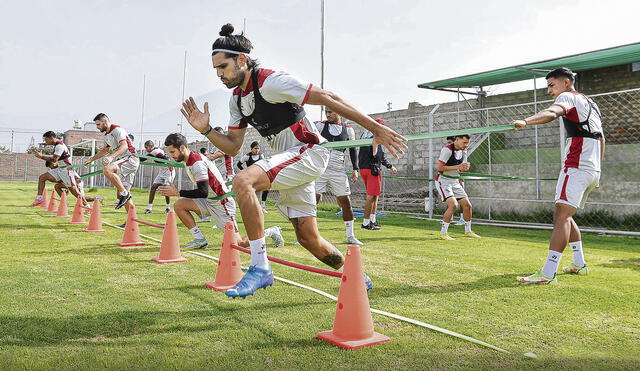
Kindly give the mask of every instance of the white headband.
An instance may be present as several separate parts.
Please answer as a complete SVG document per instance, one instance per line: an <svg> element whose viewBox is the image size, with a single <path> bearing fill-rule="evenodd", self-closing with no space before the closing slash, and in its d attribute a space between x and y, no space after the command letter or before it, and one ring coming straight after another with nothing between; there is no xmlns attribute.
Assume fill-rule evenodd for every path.
<svg viewBox="0 0 640 371"><path fill-rule="evenodd" d="M233 54L239 55L242 54L249 54L249 52L242 52L226 49L213 49L212 54L219 52L223 52Z"/></svg>

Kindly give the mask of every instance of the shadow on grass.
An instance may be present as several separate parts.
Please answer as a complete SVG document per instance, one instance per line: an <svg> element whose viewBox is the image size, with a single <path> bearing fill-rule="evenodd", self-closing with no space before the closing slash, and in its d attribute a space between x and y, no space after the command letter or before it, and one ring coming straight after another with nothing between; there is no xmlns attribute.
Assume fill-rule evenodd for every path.
<svg viewBox="0 0 640 371"><path fill-rule="evenodd" d="M603 267L614 268L625 268L640 271L640 258L633 258L629 259L615 260L609 263L603 264L602 265Z"/></svg>

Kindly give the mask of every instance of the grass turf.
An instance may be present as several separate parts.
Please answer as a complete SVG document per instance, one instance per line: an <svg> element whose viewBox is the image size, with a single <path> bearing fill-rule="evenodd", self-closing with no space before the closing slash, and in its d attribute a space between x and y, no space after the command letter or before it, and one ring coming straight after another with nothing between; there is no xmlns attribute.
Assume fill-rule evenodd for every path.
<svg viewBox="0 0 640 371"><path fill-rule="evenodd" d="M323 296L278 282L246 300L232 300L202 285L214 278L214 262L187 253L188 263L157 265L149 260L157 255L158 243L128 248L117 247L123 231L107 227L107 233L83 233L84 226L72 225L38 208L27 208L35 192L34 183L0 183L0 232L2 236L0 244L0 369L237 369L250 367L284 369L426 369L495 369L588 369L639 368L640 358L640 239L584 235L586 257L592 272L588 277L560 275L556 286L522 287L514 279L538 270L545 259L549 232L477 226L473 229L484 238L477 240L463 239L460 226L451 226L450 233L457 241L436 241L439 224L395 216L381 219L382 231L355 231L358 238L365 243L362 249L365 268L376 284L370 295L370 306L466 334L514 352L507 355L389 318L373 315L376 330L393 338L390 343L349 352L314 338L317 332L331 329L336 304ZM266 225L281 225L287 243L282 249L270 249L270 255L322 267L303 247L293 245L294 230L271 206ZM338 295L338 280L274 264L274 274ZM322 235L343 250L344 229L333 205L320 205L319 224ZM217 257L222 232L202 224L211 247L202 251ZM124 221L125 211L103 207L103 220L117 225ZM162 196L157 198L155 214L138 216L161 225L164 220ZM134 191L135 200L143 211L147 192ZM160 239L160 231L141 225L141 232ZM179 223L181 243L190 241L189 232ZM107 189L98 191L111 203L115 191ZM522 356L526 351L538 354L535 361ZM568 249L562 263L570 263L571 253Z"/></svg>

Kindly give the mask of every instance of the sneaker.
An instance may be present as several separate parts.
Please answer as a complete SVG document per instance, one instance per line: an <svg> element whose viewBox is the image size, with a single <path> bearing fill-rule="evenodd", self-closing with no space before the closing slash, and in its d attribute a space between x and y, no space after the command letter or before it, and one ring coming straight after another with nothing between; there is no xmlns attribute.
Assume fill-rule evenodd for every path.
<svg viewBox="0 0 640 371"><path fill-rule="evenodd" d="M172 210L170 208L166 208L165 210L165 214L167 214Z"/></svg>
<svg viewBox="0 0 640 371"><path fill-rule="evenodd" d="M195 239L189 243L185 246L180 248L181 251L185 251L197 249L204 248L208 245L208 241L205 239Z"/></svg>
<svg viewBox="0 0 640 371"><path fill-rule="evenodd" d="M36 199L28 206L33 207L39 205L43 203L43 199L37 200L39 199Z"/></svg>
<svg viewBox="0 0 640 371"><path fill-rule="evenodd" d="M152 210L150 209L146 209L144 213L145 214L151 214L152 212Z"/></svg>
<svg viewBox="0 0 640 371"><path fill-rule="evenodd" d="M524 277L517 277L517 280L522 284L553 284L557 283L557 280L555 276L551 278L545 276L540 273L535 273L531 275Z"/></svg>
<svg viewBox="0 0 640 371"><path fill-rule="evenodd" d="M481 237L472 231L468 232L466 232L464 233L464 237L473 238L481 238Z"/></svg>
<svg viewBox="0 0 640 371"><path fill-rule="evenodd" d="M463 219L461 217L456 224L455 222L455 225L464 225L465 223Z"/></svg>
<svg viewBox="0 0 640 371"><path fill-rule="evenodd" d="M122 229L126 228L126 220L125 223L119 224L121 225L117 225L117 227L124 228Z"/></svg>
<svg viewBox="0 0 640 371"><path fill-rule="evenodd" d="M348 244L350 244L362 246L363 244L362 242L358 240L355 236L350 236L352 237L347 237L346 242Z"/></svg>
<svg viewBox="0 0 640 371"><path fill-rule="evenodd" d="M376 221L376 222L370 223L372 224L379 229L381 229L381 225Z"/></svg>
<svg viewBox="0 0 640 371"><path fill-rule="evenodd" d="M104 197L98 196L94 198L99 201L100 205L104 207L105 205Z"/></svg>
<svg viewBox="0 0 640 371"><path fill-rule="evenodd" d="M366 286L367 291L370 291L373 287L373 283L370 277L365 273L363 273L364 277L364 281Z"/></svg>
<svg viewBox="0 0 640 371"><path fill-rule="evenodd" d="M273 228L275 228L278 230L274 233L273 233L271 237L274 243L275 247L275 248L279 248L283 246L284 242L283 236L282 236L281 232L281 228L278 226L277 226Z"/></svg>
<svg viewBox="0 0 640 371"><path fill-rule="evenodd" d="M268 212L266 208L264 207L262 207L262 210L263 214L267 214Z"/></svg>
<svg viewBox="0 0 640 371"><path fill-rule="evenodd" d="M579 266L573 263L571 265L563 268L563 272L570 274L587 275L588 273L588 269L586 265L582 267Z"/></svg>
<svg viewBox="0 0 640 371"><path fill-rule="evenodd" d="M226 295L233 298L239 297L246 298L247 295L253 295L255 291L261 288L266 288L273 285L274 277L271 268L265 269L259 268L252 264L244 276L233 288L229 289L225 292Z"/></svg>
<svg viewBox="0 0 640 371"><path fill-rule="evenodd" d="M455 239L451 237L447 234L439 234L438 237L439 239L444 240L451 241L455 240Z"/></svg>
<svg viewBox="0 0 640 371"><path fill-rule="evenodd" d="M370 223L369 224L365 226L364 224L361 225L361 229L366 230L380 230L380 227L375 225L376 224Z"/></svg>
<svg viewBox="0 0 640 371"><path fill-rule="evenodd" d="M211 218L209 215L208 217L202 218L196 222L200 223L206 223L211 222Z"/></svg>
<svg viewBox="0 0 640 371"><path fill-rule="evenodd" d="M131 198L131 193L129 193L125 196L121 196L118 198L118 202L116 206L115 205L115 209L119 209L125 205L127 201L129 201Z"/></svg>

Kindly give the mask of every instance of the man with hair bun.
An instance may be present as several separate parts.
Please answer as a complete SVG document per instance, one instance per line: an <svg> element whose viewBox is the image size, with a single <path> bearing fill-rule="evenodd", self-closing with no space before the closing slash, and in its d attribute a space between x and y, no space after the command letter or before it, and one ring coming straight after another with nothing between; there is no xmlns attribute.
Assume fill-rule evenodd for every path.
<svg viewBox="0 0 640 371"><path fill-rule="evenodd" d="M574 89L574 73L566 67L560 67L546 74L548 93L555 101L551 106L525 119L512 121L518 130L528 125L546 124L561 116L567 134L561 171L556 185L554 223L549 246L548 257L540 272L526 277L518 277L518 281L523 284L545 284L556 283L556 272L563 252L567 244L571 247L573 254L573 263L563 268L564 273L586 275L588 271L582 248L581 233L572 216L578 208L583 208L586 200L591 191L598 187L605 144L600 111L596 103L585 95Z"/></svg>
<svg viewBox="0 0 640 371"><path fill-rule="evenodd" d="M217 133L211 126L208 103L204 103L204 110L200 111L192 97L184 102L181 111L192 127L204 135L217 147L227 154L236 155L242 146L247 126L252 125L273 149L273 156L259 161L238 173L233 181L233 188L238 201L251 248L251 264L249 270L238 284L225 293L231 297L244 297L273 284L273 274L267 258L264 233L264 218L255 192L272 189L281 191L277 206L281 213L292 222L299 243L324 263L338 270L342 269L344 262L343 254L319 234L316 218L316 206L314 182L326 169L329 159L329 150L318 145L325 142L315 126L305 116L304 104L323 105L340 115L360 125L374 133L374 145L382 144L395 156L404 153L406 139L389 128L377 123L335 94L308 83L304 83L288 74L258 67L258 62L249 56L253 46L243 34L233 35L234 27L226 23L212 46L212 64L223 84L233 91L230 101L231 119L228 134Z"/></svg>

